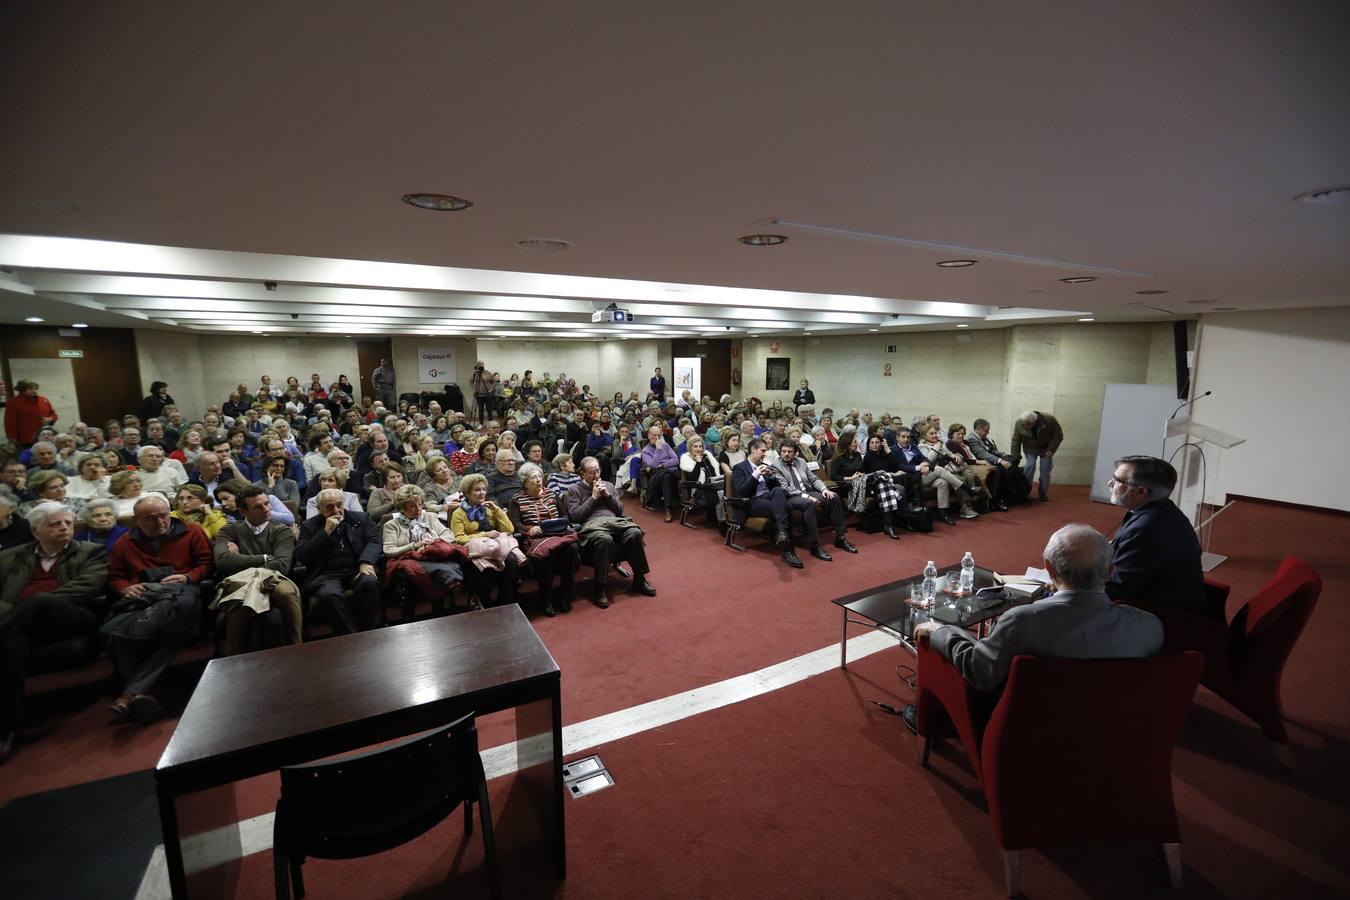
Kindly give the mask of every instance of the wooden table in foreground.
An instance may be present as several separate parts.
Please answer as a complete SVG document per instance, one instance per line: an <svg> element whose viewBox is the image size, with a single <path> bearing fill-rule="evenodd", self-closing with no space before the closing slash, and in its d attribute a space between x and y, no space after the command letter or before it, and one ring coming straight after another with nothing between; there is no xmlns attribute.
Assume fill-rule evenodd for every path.
<svg viewBox="0 0 1350 900"><path fill-rule="evenodd" d="M549 841L558 877L566 875L559 668L518 606L511 605L210 661L157 767L155 774L167 865L174 898L187 897L186 878L177 824L177 797L442 726L471 711L479 715L515 708L517 724L519 777L532 780L541 834Z"/></svg>

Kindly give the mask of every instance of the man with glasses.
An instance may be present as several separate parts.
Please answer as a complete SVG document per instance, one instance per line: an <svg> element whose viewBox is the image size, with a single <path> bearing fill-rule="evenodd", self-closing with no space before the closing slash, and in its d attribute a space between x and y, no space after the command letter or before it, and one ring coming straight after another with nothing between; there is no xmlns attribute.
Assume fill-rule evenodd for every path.
<svg viewBox="0 0 1350 900"><path fill-rule="evenodd" d="M1127 456L1116 461L1114 475L1108 482L1112 503L1125 509L1126 513L1112 540L1114 570L1106 585L1106 591L1114 600L1135 600L1207 616L1201 561L1201 548L1192 525L1169 498L1177 480L1176 470L1164 460L1148 456Z"/></svg>

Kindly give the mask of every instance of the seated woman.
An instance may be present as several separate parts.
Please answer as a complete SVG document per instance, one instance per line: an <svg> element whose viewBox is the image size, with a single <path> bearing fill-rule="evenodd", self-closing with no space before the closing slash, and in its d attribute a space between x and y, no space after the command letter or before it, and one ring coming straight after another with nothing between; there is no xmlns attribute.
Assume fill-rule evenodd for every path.
<svg viewBox="0 0 1350 900"><path fill-rule="evenodd" d="M547 478L547 489L562 496L569 488L580 480L580 476L576 471L576 465L572 455L565 453L560 453L552 460L552 470Z"/></svg>
<svg viewBox="0 0 1350 900"><path fill-rule="evenodd" d="M964 462L940 442L937 425L923 424L923 438L916 447L929 463L930 472L923 476L923 485L937 484L938 494L938 518L950 525L955 524L948 510L950 493L956 493L960 506L960 517L964 519L975 519L979 515L970 507L970 495L966 488L967 482L973 486L973 478L968 482L963 478Z"/></svg>
<svg viewBox="0 0 1350 900"><path fill-rule="evenodd" d="M1002 469L980 460L966 443L967 430L963 424L953 422L948 429L949 437L946 445L949 450L961 458L975 485L986 492L990 498L990 508L1000 511L1008 511L1008 505L1001 498Z"/></svg>
<svg viewBox="0 0 1350 900"><path fill-rule="evenodd" d="M261 478L254 484L267 490L268 493L285 503L289 502L297 512L300 508L301 496L299 486L295 480L285 477L290 464L289 458L279 453L269 456Z"/></svg>
<svg viewBox="0 0 1350 900"><path fill-rule="evenodd" d="M449 460L452 469L458 475L468 474L472 465L478 461L477 444L481 439L476 433L466 430L461 432L460 437L462 444L458 449L452 451Z"/></svg>
<svg viewBox="0 0 1350 900"><path fill-rule="evenodd" d="M496 470L495 457L499 447L498 440L488 435L479 440L476 450L476 459L468 468L468 474L481 474L486 475Z"/></svg>
<svg viewBox="0 0 1350 900"><path fill-rule="evenodd" d="M382 485L371 490L367 502L367 512L371 520L378 525L382 525L391 518L398 508L396 497L399 490L405 486L405 471L398 463L386 462L382 469L383 480ZM425 503L426 495L424 491L421 496L421 501Z"/></svg>
<svg viewBox="0 0 1350 900"><path fill-rule="evenodd" d="M67 484L67 496L87 501L97 498L110 498L109 487L110 479L103 459L99 454L91 453L80 460L78 476Z"/></svg>
<svg viewBox="0 0 1350 900"><path fill-rule="evenodd" d="M467 547L479 537L498 542L498 548L507 546L499 540L510 536L514 529L508 514L493 501L487 499L487 478L481 474L473 473L464 477L460 486L464 496L462 503L452 513L450 523L454 541ZM470 565L464 567L466 586L474 592L483 607L490 605L493 589L497 589L497 602L502 605L513 603L518 573L518 549L504 552L499 549L486 555L472 557Z"/></svg>
<svg viewBox="0 0 1350 900"><path fill-rule="evenodd" d="M705 451L704 438L696 434L689 438L686 451L680 458L681 480L691 485L693 507L705 510L709 521L716 520L721 521L723 513L719 495L724 485L724 478L717 463Z"/></svg>
<svg viewBox="0 0 1350 900"><path fill-rule="evenodd" d="M0 550L10 549L33 541L31 528L26 518L19 513L19 504L13 493L0 493Z"/></svg>
<svg viewBox="0 0 1350 900"><path fill-rule="evenodd" d="M579 564L577 537L567 526L568 512L565 498L545 488L542 470L534 463L526 463L519 471L523 487L508 503L508 515L528 559L532 560L538 580L543 613L552 618L558 609L565 613L572 609L575 572ZM547 521L566 529L555 534L544 534L543 525ZM552 582L556 573L559 579L556 610L553 601Z"/></svg>
<svg viewBox="0 0 1350 900"><path fill-rule="evenodd" d="M586 455L594 456L599 458L607 452L613 443L613 437L606 432L601 422L597 420L592 425L586 440Z"/></svg>
<svg viewBox="0 0 1350 900"><path fill-rule="evenodd" d="M630 484L635 484L640 465L641 446L633 435L632 428L626 424L620 424L617 435L610 444L609 451L610 466L616 488L621 491L627 489Z"/></svg>
<svg viewBox="0 0 1350 900"><path fill-rule="evenodd" d="M642 449L642 466L647 469L647 485L644 503L649 509L661 504L665 510L665 522L673 521L673 511L678 504L679 457L663 437L663 429L658 425L652 425L647 432L648 444Z"/></svg>
<svg viewBox="0 0 1350 900"><path fill-rule="evenodd" d="M424 504L426 508L434 512L444 521L448 521L451 509L459 502L457 485L458 481L450 465L443 456L434 456L429 459L427 468L418 479L417 484L424 490L426 497Z"/></svg>
<svg viewBox="0 0 1350 900"><path fill-rule="evenodd" d="M903 498L903 490L893 476L893 461L880 435L871 435L868 440L867 452L863 459L862 474L868 479L865 489L866 495L876 498L878 508L881 514L884 534L893 539L899 539L894 518Z"/></svg>
<svg viewBox="0 0 1350 900"><path fill-rule="evenodd" d="M506 430L501 432L498 438L498 449L505 449L510 451L516 460L518 465L524 462L524 456L516 446L516 435L514 431ZM483 456L480 449L480 457Z"/></svg>
<svg viewBox="0 0 1350 900"><path fill-rule="evenodd" d="M823 415L820 421L820 426L823 430L824 437L830 445L836 445L838 441L838 435L834 429L834 424L832 416L828 415Z"/></svg>
<svg viewBox="0 0 1350 900"><path fill-rule="evenodd" d="M417 485L403 484L396 490L392 499L394 508L389 518L382 526L383 553L387 559L395 559L422 549L438 541L454 543L454 534L434 513L424 508L425 493Z"/></svg>
<svg viewBox="0 0 1350 900"><path fill-rule="evenodd" d="M116 514L114 501L109 498L91 499L85 506L79 529L75 532L74 539L78 541L86 541L102 545L109 552L118 539L130 529L118 523Z"/></svg>
<svg viewBox="0 0 1350 900"><path fill-rule="evenodd" d="M742 436L740 432L729 427L722 434L722 450L718 457L718 462L721 467L723 476L728 475L735 466L746 459L746 454L742 447Z"/></svg>
<svg viewBox="0 0 1350 900"><path fill-rule="evenodd" d="M134 516L134 507L136 502L151 492L145 491L140 473L134 470L123 470L113 474L109 481L108 495L114 500L118 520L130 521Z"/></svg>
<svg viewBox="0 0 1350 900"><path fill-rule="evenodd" d="M213 540L217 534L229 521L223 512L214 508L209 502L206 490L200 484L181 485L175 498L175 507L171 514L173 518L199 525L206 533L208 540Z"/></svg>
<svg viewBox="0 0 1350 900"><path fill-rule="evenodd" d="M437 415L432 422L432 428L431 435L434 443L442 447L447 441L451 440L452 432L449 419L444 415Z"/></svg>
<svg viewBox="0 0 1350 900"><path fill-rule="evenodd" d="M326 466L316 474L315 481L318 490L306 501L304 519L308 519L318 515L317 492L327 489L334 489L341 490L343 495L343 509L354 512L363 513L358 494L344 490L337 470Z"/></svg>

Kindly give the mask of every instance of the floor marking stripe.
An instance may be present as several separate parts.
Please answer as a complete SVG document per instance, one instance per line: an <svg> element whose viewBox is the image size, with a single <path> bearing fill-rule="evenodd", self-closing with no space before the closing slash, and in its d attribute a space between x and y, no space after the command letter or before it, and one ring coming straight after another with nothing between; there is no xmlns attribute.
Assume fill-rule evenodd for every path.
<svg viewBox="0 0 1350 900"><path fill-rule="evenodd" d="M563 727L563 751L566 756L784 688L839 666L839 643L764 668L763 669ZM270 812L182 840L185 869L190 875L271 848L274 814ZM549 758L550 741L531 741L531 747L523 749L520 742L511 742L480 752L488 779L501 777ZM155 848L136 895L136 900L159 900L170 897L162 844ZM852 662L896 645L897 641L882 632L876 631L848 640L847 659Z"/></svg>

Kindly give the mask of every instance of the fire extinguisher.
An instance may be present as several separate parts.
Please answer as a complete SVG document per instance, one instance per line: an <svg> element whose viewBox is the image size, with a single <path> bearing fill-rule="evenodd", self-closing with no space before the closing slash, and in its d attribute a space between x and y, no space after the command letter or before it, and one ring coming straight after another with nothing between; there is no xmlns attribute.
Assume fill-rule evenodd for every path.
<svg viewBox="0 0 1350 900"><path fill-rule="evenodd" d="M741 374L739 368L733 368L731 371L731 383L734 385L741 385Z"/></svg>

